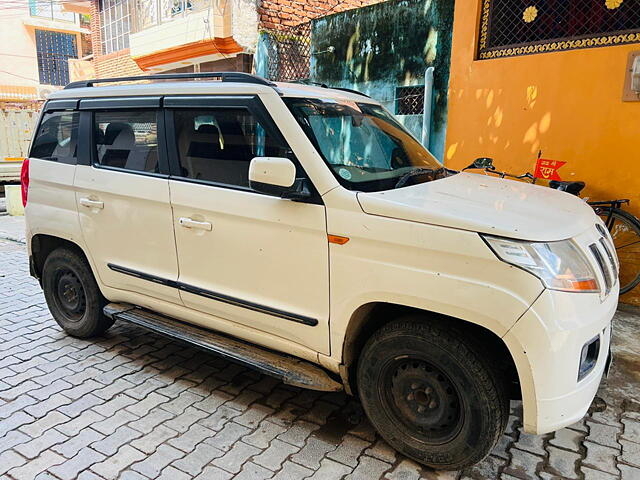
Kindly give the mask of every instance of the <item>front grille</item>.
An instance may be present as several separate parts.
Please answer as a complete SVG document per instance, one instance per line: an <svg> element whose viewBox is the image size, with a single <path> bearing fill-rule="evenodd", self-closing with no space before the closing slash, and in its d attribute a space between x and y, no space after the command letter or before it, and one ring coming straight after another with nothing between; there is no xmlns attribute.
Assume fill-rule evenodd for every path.
<svg viewBox="0 0 640 480"><path fill-rule="evenodd" d="M614 251L606 236L606 231L599 225L597 225L599 231L602 236L595 242L590 244L589 248L598 266L605 285L605 295L608 295L618 279L618 267Z"/></svg>

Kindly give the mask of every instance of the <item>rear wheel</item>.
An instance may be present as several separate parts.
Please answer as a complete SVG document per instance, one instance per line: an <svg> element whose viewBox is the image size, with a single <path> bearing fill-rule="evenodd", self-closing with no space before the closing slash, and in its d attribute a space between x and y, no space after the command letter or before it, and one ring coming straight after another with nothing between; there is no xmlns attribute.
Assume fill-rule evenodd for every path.
<svg viewBox="0 0 640 480"><path fill-rule="evenodd" d="M620 209L598 208L596 211L601 218L607 225L612 237L620 265L619 277L621 294L627 293L640 284L640 222L632 215Z"/></svg>
<svg viewBox="0 0 640 480"><path fill-rule="evenodd" d="M42 285L46 301L54 319L66 332L73 336L83 338L99 335L108 329L113 323L102 311L107 302L100 292L89 266L85 259L75 251L65 248L59 248L50 253L44 263L42 275Z"/></svg>
<svg viewBox="0 0 640 480"><path fill-rule="evenodd" d="M509 405L504 383L485 358L460 333L440 325L433 325L420 318L407 318L390 323L372 336L364 347L358 366L358 388L363 406L369 418L380 434L389 444L408 457L434 468L457 470L479 462L493 449L505 428L509 413Z"/></svg>

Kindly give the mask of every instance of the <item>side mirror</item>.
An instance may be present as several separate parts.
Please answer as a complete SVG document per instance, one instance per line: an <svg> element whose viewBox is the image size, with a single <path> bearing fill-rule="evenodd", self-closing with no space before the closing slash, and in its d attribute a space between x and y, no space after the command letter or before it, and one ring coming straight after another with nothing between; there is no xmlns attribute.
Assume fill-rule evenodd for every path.
<svg viewBox="0 0 640 480"><path fill-rule="evenodd" d="M493 159L489 157L479 157L470 165L466 167L463 171L469 169L485 169L494 170Z"/></svg>
<svg viewBox="0 0 640 480"><path fill-rule="evenodd" d="M294 200L300 200L311 196L306 179L296 179L296 168L293 162L289 158L273 157L256 157L251 160L249 171L249 184L252 189L259 192L279 196L283 198Z"/></svg>

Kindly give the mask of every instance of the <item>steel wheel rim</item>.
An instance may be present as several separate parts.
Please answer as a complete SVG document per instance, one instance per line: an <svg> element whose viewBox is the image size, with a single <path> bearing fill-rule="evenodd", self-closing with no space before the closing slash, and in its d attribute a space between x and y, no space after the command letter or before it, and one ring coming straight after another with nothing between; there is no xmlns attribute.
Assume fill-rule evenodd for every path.
<svg viewBox="0 0 640 480"><path fill-rule="evenodd" d="M82 284L78 276L73 270L66 268L61 268L56 271L54 282L54 297L57 307L65 316L70 322L78 322L83 318L86 311L86 293Z"/></svg>
<svg viewBox="0 0 640 480"><path fill-rule="evenodd" d="M464 419L463 400L456 385L446 374L429 362L424 359L400 357L388 363L384 369L383 403L388 414L395 422L403 425L409 435L416 440L431 445L441 445L449 442L460 433Z"/></svg>

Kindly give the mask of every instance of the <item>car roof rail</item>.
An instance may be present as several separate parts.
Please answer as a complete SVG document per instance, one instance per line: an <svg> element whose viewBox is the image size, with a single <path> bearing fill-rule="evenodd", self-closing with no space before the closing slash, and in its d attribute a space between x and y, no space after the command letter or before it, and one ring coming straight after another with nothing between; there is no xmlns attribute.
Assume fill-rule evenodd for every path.
<svg viewBox="0 0 640 480"><path fill-rule="evenodd" d="M217 79L222 82L246 83L263 85L271 87L276 87L275 83L269 81L259 76L242 72L198 72L196 73L182 73L160 74L96 79L82 80L69 83L63 88L68 89L91 87L98 83L107 83L162 80L199 79Z"/></svg>
<svg viewBox="0 0 640 480"><path fill-rule="evenodd" d="M370 96L357 90L348 88L340 87L326 87L328 88L336 90L344 91L346 92L355 94L369 98L371 98Z"/></svg>

